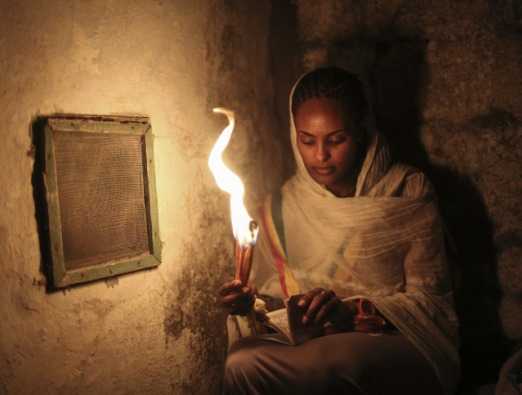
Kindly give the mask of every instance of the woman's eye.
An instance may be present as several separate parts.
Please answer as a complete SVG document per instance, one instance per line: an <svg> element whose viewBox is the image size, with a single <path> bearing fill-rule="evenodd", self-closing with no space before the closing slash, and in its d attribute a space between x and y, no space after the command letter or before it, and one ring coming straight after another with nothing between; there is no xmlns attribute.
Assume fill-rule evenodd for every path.
<svg viewBox="0 0 522 395"><path fill-rule="evenodd" d="M313 145L315 142L313 138L305 137L301 137L300 140L302 144L307 145Z"/></svg>
<svg viewBox="0 0 522 395"><path fill-rule="evenodd" d="M329 143L335 145L343 143L346 141L346 136L336 136L329 139Z"/></svg>

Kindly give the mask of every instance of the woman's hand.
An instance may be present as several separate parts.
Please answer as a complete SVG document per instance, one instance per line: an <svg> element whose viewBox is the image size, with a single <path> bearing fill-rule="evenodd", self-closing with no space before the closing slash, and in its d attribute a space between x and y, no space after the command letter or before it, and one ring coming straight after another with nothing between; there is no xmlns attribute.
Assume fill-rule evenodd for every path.
<svg viewBox="0 0 522 395"><path fill-rule="evenodd" d="M247 315L251 310L254 304L256 289L252 286L243 286L239 280L234 280L224 284L219 291L221 305L227 310L229 314L238 315Z"/></svg>
<svg viewBox="0 0 522 395"><path fill-rule="evenodd" d="M316 288L303 295L297 305L305 311L302 321L305 325L310 323L321 324L330 321L340 329L352 327L354 318L356 314L356 310L353 304L344 304L336 295L333 291L320 288Z"/></svg>

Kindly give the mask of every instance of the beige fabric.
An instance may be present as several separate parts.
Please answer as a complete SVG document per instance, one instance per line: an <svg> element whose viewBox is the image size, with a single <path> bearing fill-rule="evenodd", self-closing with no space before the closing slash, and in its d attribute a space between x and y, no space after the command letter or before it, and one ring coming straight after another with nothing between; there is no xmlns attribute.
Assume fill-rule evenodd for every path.
<svg viewBox="0 0 522 395"><path fill-rule="evenodd" d="M442 395L442 389L431 366L412 344L400 334L389 334L381 336L372 336L367 334L351 332L331 335L313 339L297 346L290 346L253 337L244 338L235 343L229 353L225 366L224 395L273 395L290 394L323 395L378 395L390 394L413 395Z"/></svg>
<svg viewBox="0 0 522 395"><path fill-rule="evenodd" d="M370 133L368 150L356 185L356 196L352 198L337 198L310 177L297 150L295 126L291 118L291 138L298 171L282 188L282 208L289 265L303 292L316 287L332 288L340 297L368 297L377 307L430 362L447 393L453 392L459 380L458 321L454 311L452 288L446 261L442 228L432 189L423 174L407 166L391 163L388 147L382 136L374 131ZM273 266L269 245L262 230L254 259L253 278L261 293L282 297L278 276Z"/></svg>

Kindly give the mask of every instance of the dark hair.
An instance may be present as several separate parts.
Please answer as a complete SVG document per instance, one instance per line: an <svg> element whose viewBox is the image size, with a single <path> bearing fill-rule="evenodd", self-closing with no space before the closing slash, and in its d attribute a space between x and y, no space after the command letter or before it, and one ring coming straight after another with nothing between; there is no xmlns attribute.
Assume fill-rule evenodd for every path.
<svg viewBox="0 0 522 395"><path fill-rule="evenodd" d="M367 102L365 98L363 86L360 80L354 75L345 70L335 67L319 68L305 75L298 83L294 91L292 99L292 113L295 114L300 105L308 99L317 98L325 98L338 100L345 108L348 114L355 122L359 123L366 117L367 107Z"/></svg>

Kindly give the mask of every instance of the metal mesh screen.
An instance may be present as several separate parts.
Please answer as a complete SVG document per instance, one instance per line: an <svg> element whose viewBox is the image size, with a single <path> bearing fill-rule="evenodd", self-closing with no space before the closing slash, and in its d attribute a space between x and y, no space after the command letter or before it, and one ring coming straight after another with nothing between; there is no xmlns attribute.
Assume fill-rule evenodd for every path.
<svg viewBox="0 0 522 395"><path fill-rule="evenodd" d="M56 166L59 198L65 265L68 270L80 268L122 258L137 256L151 251L146 209L143 154L144 148L143 136L136 135L59 132L55 132L54 137Z"/></svg>

